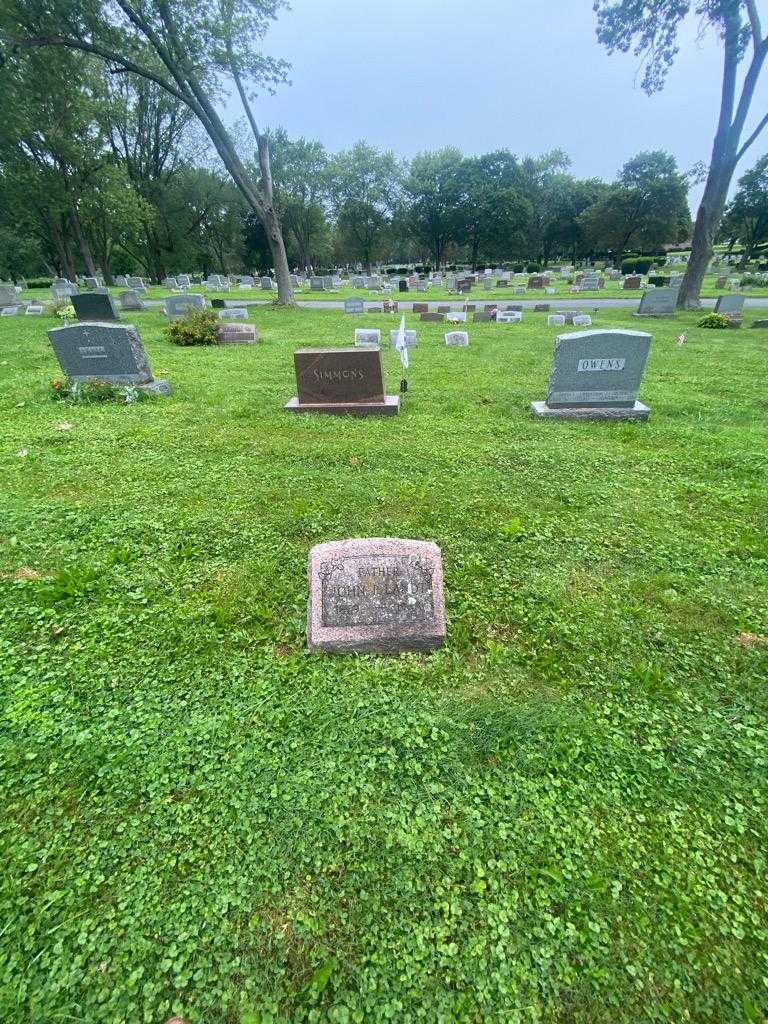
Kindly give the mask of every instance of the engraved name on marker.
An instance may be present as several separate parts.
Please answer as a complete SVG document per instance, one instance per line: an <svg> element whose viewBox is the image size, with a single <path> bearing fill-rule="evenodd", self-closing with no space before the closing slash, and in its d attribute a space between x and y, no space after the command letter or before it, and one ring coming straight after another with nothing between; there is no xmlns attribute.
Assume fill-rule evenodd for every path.
<svg viewBox="0 0 768 1024"><path fill-rule="evenodd" d="M82 358L87 359L98 359L107 358L106 350L104 346L78 346L78 350Z"/></svg>
<svg viewBox="0 0 768 1024"><path fill-rule="evenodd" d="M370 558L343 558L326 563L321 570L322 596L322 623L324 627L415 624L432 621L434 615L432 567L429 562L418 557L389 555Z"/></svg>
<svg viewBox="0 0 768 1024"><path fill-rule="evenodd" d="M624 369L626 362L625 358L583 358L578 361L577 368L577 372L619 371Z"/></svg>

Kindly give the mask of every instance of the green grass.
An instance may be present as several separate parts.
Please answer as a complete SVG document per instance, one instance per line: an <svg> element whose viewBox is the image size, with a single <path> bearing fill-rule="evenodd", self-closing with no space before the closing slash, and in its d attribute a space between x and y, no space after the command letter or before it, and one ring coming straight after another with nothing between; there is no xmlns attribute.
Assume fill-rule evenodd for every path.
<svg viewBox="0 0 768 1024"><path fill-rule="evenodd" d="M164 342L159 312L136 314L155 375L173 381L173 397L127 405L66 406L49 400L49 380L59 372L44 335L53 318L0 320L0 682L4 699L0 739L0 1019L6 1024L160 1024L175 1011L196 1024L395 1021L584 1024L763 1021L768 1003L767 825L768 531L766 332L699 330L692 315L647 325L655 337L640 397L653 411L648 425L540 422L528 417L528 402L544 396L555 330L530 312L519 327L470 323L470 349L445 348L440 324L420 324L402 413L389 421L290 416L281 407L294 392L292 348L350 342L354 326L394 324L389 317L264 309L252 314L263 338L258 347L177 349ZM321 657L305 651L306 561L310 545L339 537L388 535L436 540L444 553L448 623L446 647L428 657ZM629 314L604 311L595 325L639 326ZM383 353L391 392L401 376L395 353Z"/></svg>

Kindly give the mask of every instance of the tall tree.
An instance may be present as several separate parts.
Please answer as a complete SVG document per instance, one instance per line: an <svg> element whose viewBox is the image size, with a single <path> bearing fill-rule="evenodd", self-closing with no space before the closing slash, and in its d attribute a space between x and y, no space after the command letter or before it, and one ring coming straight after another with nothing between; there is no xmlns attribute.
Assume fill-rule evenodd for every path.
<svg viewBox="0 0 768 1024"><path fill-rule="evenodd" d="M401 169L392 152L379 150L359 141L350 150L339 153L332 160L328 169L329 188L339 231L345 240L348 251L361 260L369 272L373 261L379 256L397 203L402 174Z"/></svg>
<svg viewBox="0 0 768 1024"><path fill-rule="evenodd" d="M612 250L620 256L630 246L642 248L656 248L666 243L681 241L690 237L691 222L687 199L688 181L678 170L674 157L662 151L642 152L624 164L616 182L591 206L581 215L581 223L590 241L598 248Z"/></svg>
<svg viewBox="0 0 768 1024"><path fill-rule="evenodd" d="M716 31L723 45L723 68L719 114L706 184L695 222L691 255L677 301L681 308L698 308L701 289L724 212L728 192L736 166L768 123L768 113L758 115L760 119L750 133L746 123L768 51L768 35L764 35L756 0L595 0L598 39L611 52L627 52L634 43L634 53L646 60L642 86L649 95L663 88L667 74L679 50L677 40L680 24L691 12ZM743 64L744 72L739 83L739 70Z"/></svg>
<svg viewBox="0 0 768 1024"><path fill-rule="evenodd" d="M412 232L428 249L437 268L441 267L448 244L461 240L463 227L462 214L462 202L464 191L462 172L463 157L461 151L455 147L447 147L439 151L418 153L411 163L410 170L405 182L405 188L408 204L408 221Z"/></svg>
<svg viewBox="0 0 768 1024"><path fill-rule="evenodd" d="M267 57L252 47L254 41L260 41L286 0L78 0L5 0L0 9L0 36L4 48L64 48L91 54L103 61L110 73L134 75L153 82L188 107L196 116L239 190L264 227L274 263L280 304L294 304L294 300L282 232L275 201L267 135L258 128L253 107L254 89L271 89L286 78L287 63ZM260 174L257 180L249 170L215 107L225 80L233 81L256 142Z"/></svg>
<svg viewBox="0 0 768 1024"><path fill-rule="evenodd" d="M330 252L330 231L326 215L326 207L329 197L329 159L322 142L303 139L291 140L282 128L271 134L270 143L273 167L275 171L277 201L283 225L292 237L298 262L303 269L326 262Z"/></svg>
<svg viewBox="0 0 768 1024"><path fill-rule="evenodd" d="M525 157L519 164L518 188L530 204L531 212L527 229L526 246L528 255L545 262L549 259L551 230L559 218L563 196L570 187L572 179L567 172L571 162L565 151L557 149L537 157Z"/></svg>
<svg viewBox="0 0 768 1024"><path fill-rule="evenodd" d="M728 237L738 239L743 245L742 268L753 258L757 247L768 239L768 155L760 158L752 169L745 173L738 181L738 190L726 211L723 226Z"/></svg>
<svg viewBox="0 0 768 1024"><path fill-rule="evenodd" d="M464 160L461 166L463 238L468 247L473 269L477 266L480 256L490 259L499 258L519 250L524 241L525 231L533 212L530 203L516 188L520 170L516 159L509 151L503 150Z"/></svg>

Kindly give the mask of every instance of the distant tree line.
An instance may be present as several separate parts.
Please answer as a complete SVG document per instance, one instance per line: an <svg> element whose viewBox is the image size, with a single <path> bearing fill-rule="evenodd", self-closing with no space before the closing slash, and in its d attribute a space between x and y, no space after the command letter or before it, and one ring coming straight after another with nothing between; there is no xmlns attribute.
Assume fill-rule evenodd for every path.
<svg viewBox="0 0 768 1024"><path fill-rule="evenodd" d="M188 106L150 81L135 76L105 76L101 65L87 55L67 50L33 50L0 68L0 85L8 98L5 129L0 138L0 275L13 278L100 271L110 284L117 274L136 271L157 281L177 271L265 271L273 267L273 250L262 222L221 163ZM661 151L642 152L627 162L613 182L574 177L567 154L558 149L538 157L520 157L506 150L468 157L455 147L421 153L409 161L361 142L340 153L328 153L320 141L292 139L281 129L268 134L273 193L290 266L304 268L359 263L368 268L379 261L416 262L436 267L450 263L544 262L610 255L618 262L626 252L649 252L690 238L692 226L687 200L689 177L679 171L673 156ZM723 236L751 256L768 234L768 158L746 176L724 222ZM246 161L248 174L258 183L262 171L256 146Z"/></svg>

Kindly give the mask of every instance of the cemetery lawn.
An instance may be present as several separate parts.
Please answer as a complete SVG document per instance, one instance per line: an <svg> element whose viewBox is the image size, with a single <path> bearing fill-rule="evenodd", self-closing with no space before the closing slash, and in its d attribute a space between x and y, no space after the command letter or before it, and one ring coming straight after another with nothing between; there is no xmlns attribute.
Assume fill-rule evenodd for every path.
<svg viewBox="0 0 768 1024"><path fill-rule="evenodd" d="M484 290L480 284L472 288L468 302L516 301L565 302L569 299L623 299L631 306L642 298L642 291L623 291L620 282L608 281L602 289L571 294L569 283L553 278L556 295L547 295L542 289L526 289L525 295L515 295L514 286ZM346 285L331 292L311 291L306 286L295 290L295 298L299 301L340 301L352 297L380 303L384 298L401 299L406 302L461 302L465 297L452 294L445 288L431 288L426 292L410 291L401 295L396 290L388 295L363 288L354 288ZM276 288L271 292L257 288L243 289L233 288L226 292L216 293L200 286L192 286L189 291L229 300L258 300L269 302L277 295ZM715 289L716 277L706 277L701 297L712 299L731 292L727 289ZM51 300L50 289L27 289L21 297L46 302ZM740 291L746 298L768 298L768 287L751 286ZM170 290L154 284L147 289L146 298L160 300L171 294ZM109 290L116 301L124 288L115 287Z"/></svg>
<svg viewBox="0 0 768 1024"><path fill-rule="evenodd" d="M66 405L50 399L50 382L59 372L45 336L53 317L0 320L0 623L2 711L0 730L0 1019L6 1024L160 1024L176 1012L193 1024L393 1021L588 1024L763 1021L768 1003L768 529L766 332L699 330L696 315L642 323L625 312L602 311L594 325L648 329L655 337L639 398L653 410L649 424L563 423L531 419L527 404L544 396L555 330L533 312L518 326L469 323L470 349L446 349L442 326L405 318L419 336L400 417L363 420L292 416L281 408L294 393L293 348L350 342L354 326L395 326L393 317L263 308L249 314L263 337L257 347L177 349L164 340L158 311L135 314L156 377L170 378L174 396L131 404ZM304 637L307 549L319 541L367 535L430 539L444 551L448 643L432 656L328 657L307 654ZM390 392L398 390L399 362L389 349L383 355Z"/></svg>

